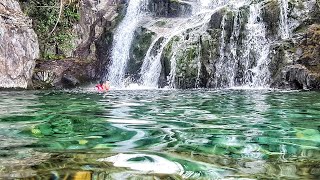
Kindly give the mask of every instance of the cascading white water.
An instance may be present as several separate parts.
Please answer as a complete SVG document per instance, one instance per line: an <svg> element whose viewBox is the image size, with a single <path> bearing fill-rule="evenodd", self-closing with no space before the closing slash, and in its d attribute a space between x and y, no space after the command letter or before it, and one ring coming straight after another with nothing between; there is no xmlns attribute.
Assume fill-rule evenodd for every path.
<svg viewBox="0 0 320 180"><path fill-rule="evenodd" d="M243 77L244 77L243 85L246 85L252 87L263 87L267 86L270 75L268 65L270 60L268 58L270 44L266 38L266 28L261 16L261 4L255 4L250 6L250 14L248 22L246 26L247 33L247 37L245 40L246 47L244 55L242 59L242 64L244 64L244 68L245 72Z"/></svg>
<svg viewBox="0 0 320 180"><path fill-rule="evenodd" d="M229 75L226 75L226 73L230 73L234 71L232 70L230 70L231 67L226 64L224 60L225 60L225 47L226 49L225 36L226 32L225 31L225 24L226 16L223 16L220 27L221 27L220 45L220 47L219 51L220 55L219 59L215 65L216 69L215 74L215 86L222 86L218 84L220 83L227 84L229 85L233 80L234 79L229 79L233 77Z"/></svg>
<svg viewBox="0 0 320 180"><path fill-rule="evenodd" d="M268 67L270 60L268 57L270 44L266 31L266 26L262 18L261 12L263 8L264 1L242 0L191 0L182 2L191 5L193 9L192 15L188 17L168 18L158 18L154 19L150 18L151 22L146 25L147 29L157 34L150 46L143 61L140 73L139 85L157 89L162 67L161 61L166 48L171 50L169 56L167 53L166 58L170 60L170 74L166 78L169 87L175 88L177 81L184 77L182 72L190 71L188 77L192 76L188 83L194 83L194 87L198 87L201 80L202 67L209 68L202 65L202 56L203 48L209 47L202 47L202 40L204 39L211 43L210 48L214 46L218 48L215 53L208 56L213 58L218 54L218 58L210 60L210 67L212 68L210 76L210 86L217 87L247 86L252 87L267 87L270 79L270 73ZM129 57L129 52L134 35L134 31L137 27L144 14L141 10L141 6L148 0L130 0L127 13L117 30L112 55L112 63L109 69L109 79L113 85L120 87L124 87L124 81L126 64ZM278 0L281 7L279 33L282 39L286 39L290 37L287 14L288 6L288 0ZM221 30L220 38L211 41L212 36L208 30L208 24L212 20L212 16L216 11L218 16L223 16L220 26ZM165 22L163 27L157 26L155 22ZM249 11L249 16L244 15ZM219 44L216 46L217 40Z"/></svg>
<svg viewBox="0 0 320 180"><path fill-rule="evenodd" d="M236 9L234 11L233 30L230 39L230 52L227 57L233 63L230 63L230 67L228 68L232 69L231 74L232 79L228 82L230 82L229 87L231 87L235 86L236 79L235 77L237 65L235 64L237 64L239 60L239 56L237 50L237 42L239 41L241 24L243 23L241 20L241 15L239 10L237 6Z"/></svg>
<svg viewBox="0 0 320 180"><path fill-rule="evenodd" d="M200 41L198 43L198 48L197 46L198 51L197 54L198 52L197 63L197 74L195 87L198 88L199 88L200 82L201 66L201 49L202 49Z"/></svg>
<svg viewBox="0 0 320 180"><path fill-rule="evenodd" d="M200 0L198 4L195 5L194 9L197 9L197 12L194 12L192 17L183 19L182 18L180 24L175 25L175 28L167 30L168 32L164 33L162 32L160 37L155 40L149 48L143 63L140 74L141 74L141 81L143 86L154 87L158 87L158 80L160 75L161 69L161 63L160 59L164 49L173 37L180 37L180 42L176 44L174 52L170 60L171 64L170 72L168 80L169 87L174 88L175 79L176 75L176 59L179 54L179 50L187 48L188 42L191 40L186 40L182 33L189 29L194 29L192 34L188 34L192 37L199 37L202 33L206 31L206 27L211 18L211 15L230 0L218 0L215 4L210 0ZM151 53L154 46L161 36L165 39L161 44L159 49L155 52ZM197 64L198 70L198 77L200 72L200 66L201 65ZM199 52L198 54L198 58L201 58Z"/></svg>
<svg viewBox="0 0 320 180"><path fill-rule="evenodd" d="M175 84L176 68L177 64L176 63L176 59L177 53L176 55L177 50L172 56L171 60L170 60L171 62L170 67L171 65L171 69L169 74L168 83L170 88L175 88Z"/></svg>
<svg viewBox="0 0 320 180"><path fill-rule="evenodd" d="M290 34L288 20L288 0L279 0L280 8L280 23L279 27L280 33L282 39L286 39L290 37Z"/></svg>
<svg viewBox="0 0 320 180"><path fill-rule="evenodd" d="M200 3L202 7L208 7L212 4L212 0L200 0Z"/></svg>
<svg viewBox="0 0 320 180"><path fill-rule="evenodd" d="M117 87L124 87L125 82L125 70L127 66L127 63L129 59L130 48L134 37L134 32L144 14L143 12L143 8L146 4L148 0L130 0L128 5L126 14L119 26L118 26L114 36L114 40L111 57L112 62L108 69L108 73L107 78L112 86Z"/></svg>
<svg viewBox="0 0 320 180"><path fill-rule="evenodd" d="M226 25L227 27L226 21L229 16L230 19L230 15L224 14L220 25L221 29L221 33L219 41L219 59L215 61L215 65L214 81L213 85L216 87L230 87L235 86L235 78L237 70L237 64L239 60L237 52L237 49L239 49L237 42L239 41L241 21L241 16L238 8L245 6L247 1L243 0L242 1L224 0L216 1L212 3L217 6L226 5L232 10L233 14L233 26L229 44L226 41L228 35L225 29Z"/></svg>
<svg viewBox="0 0 320 180"><path fill-rule="evenodd" d="M268 57L270 45L266 37L266 28L261 15L261 6L259 3L250 5L248 22L245 25L245 35L243 40L240 40L240 29L242 24L241 15L239 8L245 5L247 1L242 1L237 4L231 6L229 3L229 8L232 8L230 12L232 12L233 22L232 32L228 38L225 27L229 25L225 22L229 16L229 24L231 19L231 14L225 14L222 19L220 27L221 27L221 33L219 43L219 58L216 60L214 65L215 69L213 80L213 87L231 87L238 86L261 87L265 87L268 83L270 75L268 67L269 61ZM228 42L225 41L229 38Z"/></svg>
<svg viewBox="0 0 320 180"><path fill-rule="evenodd" d="M148 87L156 87L158 86L158 82L161 71L161 64L160 59L164 48L168 43L170 39L168 38L165 39L161 38L157 38L150 47L143 62L143 64L141 68L141 73L140 71L141 77L142 85ZM153 49L156 43L161 40L163 40L162 41L157 49L158 50L155 50Z"/></svg>

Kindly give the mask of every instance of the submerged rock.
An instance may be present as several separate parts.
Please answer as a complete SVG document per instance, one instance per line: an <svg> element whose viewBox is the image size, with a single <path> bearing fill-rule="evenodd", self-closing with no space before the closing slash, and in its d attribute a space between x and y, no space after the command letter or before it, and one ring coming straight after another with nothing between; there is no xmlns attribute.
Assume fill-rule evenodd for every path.
<svg viewBox="0 0 320 180"><path fill-rule="evenodd" d="M31 81L32 73L35 63L35 59L39 57L39 48L37 36L32 28L31 24L31 20L23 14L21 10L18 2L14 0L2 0L0 4L0 72L0 88L26 88Z"/></svg>

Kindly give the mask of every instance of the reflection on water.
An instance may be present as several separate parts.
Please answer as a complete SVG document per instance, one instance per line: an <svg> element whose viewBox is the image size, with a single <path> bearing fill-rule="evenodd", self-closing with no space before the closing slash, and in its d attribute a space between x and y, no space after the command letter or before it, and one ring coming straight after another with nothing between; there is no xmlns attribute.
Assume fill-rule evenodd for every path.
<svg viewBox="0 0 320 180"><path fill-rule="evenodd" d="M239 90L218 90L214 91L196 90L185 91L153 90L141 90L139 91L111 91L105 94L82 91L36 91L0 92L0 178L36 178L46 177L66 179L168 179L210 179L215 178L232 179L236 178L259 179L263 178L314 179L320 176L320 120L320 106L318 92L295 92Z"/></svg>

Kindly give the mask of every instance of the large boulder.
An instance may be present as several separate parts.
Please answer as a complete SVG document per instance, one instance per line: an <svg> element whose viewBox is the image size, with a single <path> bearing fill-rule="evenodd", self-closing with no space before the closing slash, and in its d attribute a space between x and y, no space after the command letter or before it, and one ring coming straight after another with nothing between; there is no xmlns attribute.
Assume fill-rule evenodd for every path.
<svg viewBox="0 0 320 180"><path fill-rule="evenodd" d="M37 36L33 30L31 24L31 20L23 14L21 10L18 2L14 0L1 0L0 5L0 73L0 88L27 88L32 76L33 69L35 64L35 60L39 55L39 47L38 43Z"/></svg>

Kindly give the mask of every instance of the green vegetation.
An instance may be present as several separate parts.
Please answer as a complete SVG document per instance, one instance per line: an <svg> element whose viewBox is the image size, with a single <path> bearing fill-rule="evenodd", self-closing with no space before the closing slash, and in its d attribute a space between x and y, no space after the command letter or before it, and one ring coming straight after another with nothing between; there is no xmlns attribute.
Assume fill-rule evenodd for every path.
<svg viewBox="0 0 320 180"><path fill-rule="evenodd" d="M20 0L21 5L23 10L33 21L33 27L38 36L40 46L41 58L52 59L60 59L65 57L65 52L72 50L74 48L71 40L75 37L72 33L73 24L79 21L80 17L79 10L79 0L71 0L67 1L61 0L31 0L27 1L23 0Z"/></svg>

